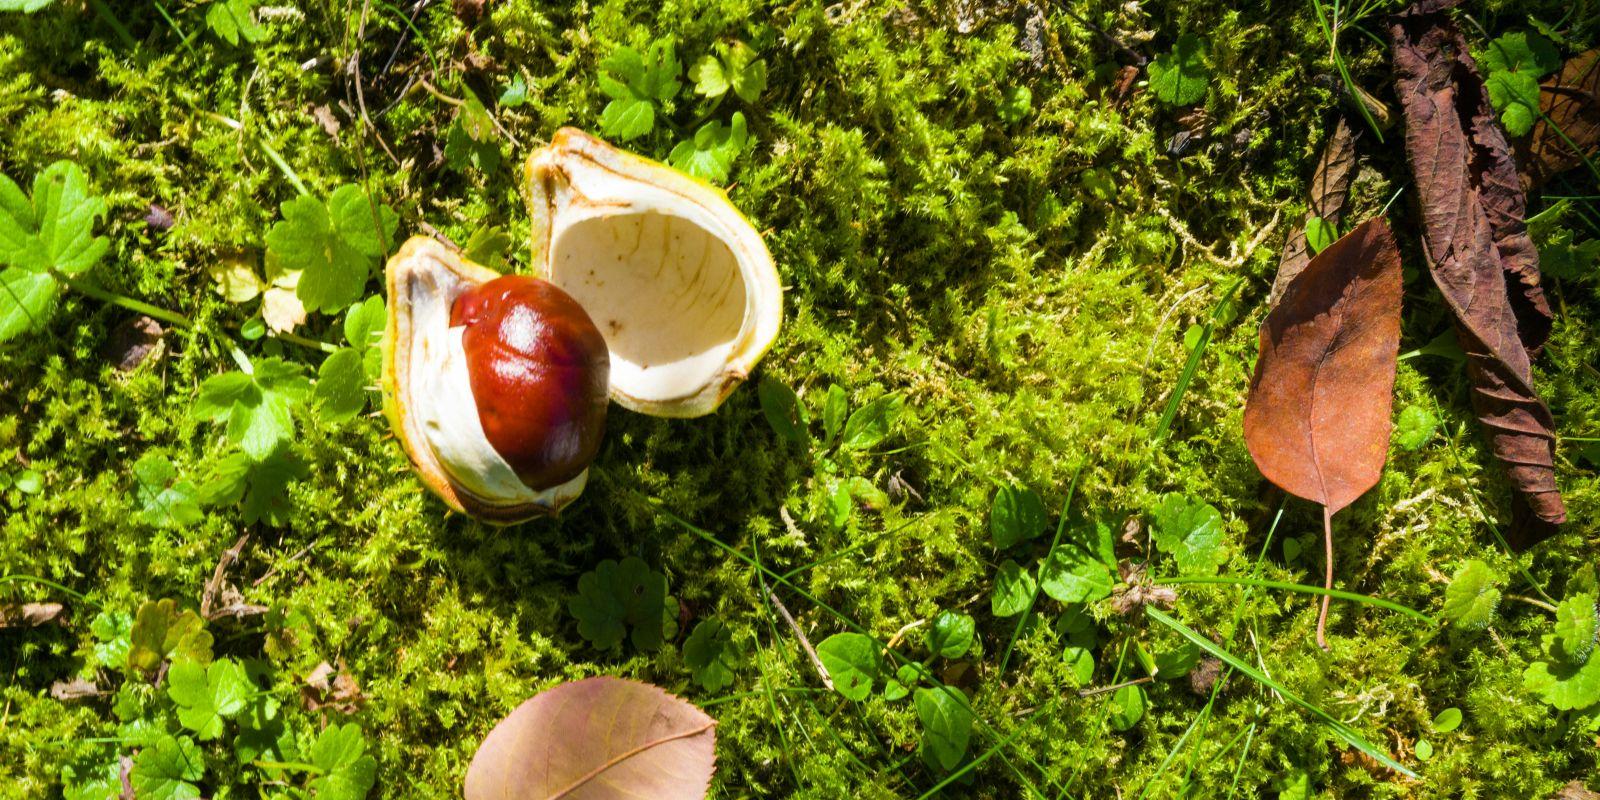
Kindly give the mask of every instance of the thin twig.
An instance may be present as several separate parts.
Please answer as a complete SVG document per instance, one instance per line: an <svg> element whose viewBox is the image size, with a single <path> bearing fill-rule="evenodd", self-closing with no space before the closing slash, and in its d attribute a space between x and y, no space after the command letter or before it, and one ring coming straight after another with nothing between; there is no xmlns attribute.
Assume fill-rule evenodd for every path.
<svg viewBox="0 0 1600 800"><path fill-rule="evenodd" d="M257 587L276 575L278 570L276 564L264 574L252 583L252 587ZM302 557L318 544L314 542L309 544L293 555L287 560L292 562Z"/></svg>
<svg viewBox="0 0 1600 800"><path fill-rule="evenodd" d="M1106 686L1092 688L1081 690L1077 693L1081 697L1089 697L1114 691L1131 686L1140 685L1152 682L1154 679L1150 676L1143 677Z"/></svg>
<svg viewBox="0 0 1600 800"><path fill-rule="evenodd" d="M211 619L212 606L225 578L227 570L240 555L250 536L248 531L238 539L233 547L223 552L218 561L211 578L205 586L200 605L200 613L203 618Z"/></svg>
<svg viewBox="0 0 1600 800"><path fill-rule="evenodd" d="M831 677L806 636L788 610L773 591L768 591L768 597L776 609L797 637L803 649L814 666L826 688L831 691L834 687Z"/></svg>

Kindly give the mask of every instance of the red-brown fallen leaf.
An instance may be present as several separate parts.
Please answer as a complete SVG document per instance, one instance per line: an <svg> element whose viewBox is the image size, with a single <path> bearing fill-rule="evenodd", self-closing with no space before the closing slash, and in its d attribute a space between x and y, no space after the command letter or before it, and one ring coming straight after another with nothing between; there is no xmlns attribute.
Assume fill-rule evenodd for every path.
<svg viewBox="0 0 1600 800"><path fill-rule="evenodd" d="M1600 144L1600 49L1593 49L1569 59L1558 73L1542 83L1540 90L1541 117L1527 138L1517 144L1517 161L1521 167L1524 187L1530 190L1544 185L1555 175L1580 165L1585 155L1592 155ZM1556 124L1553 129L1546 118Z"/></svg>
<svg viewBox="0 0 1600 800"><path fill-rule="evenodd" d="M559 685L524 702L493 729L480 746L469 767L465 782L465 800L560 798L596 800L627 797L647 797L659 800L698 800L707 794L715 763L715 721L694 706L652 685L610 677L597 677Z"/></svg>
<svg viewBox="0 0 1600 800"><path fill-rule="evenodd" d="M1433 276L1454 316L1459 340L1467 356L1474 408L1513 487L1512 523L1508 539L1513 548L1524 549L1553 534L1567 515L1555 480L1553 418L1532 387L1531 361L1549 334L1552 317L1540 284L1538 255L1525 227L1526 200L1503 129L1499 126L1465 39L1446 12L1452 0L1418 3L1392 19L1390 30L1397 92L1407 121L1406 143L1424 222L1424 253Z"/></svg>
<svg viewBox="0 0 1600 800"><path fill-rule="evenodd" d="M1402 278L1399 253L1386 221L1375 217L1346 234L1316 256L1290 282L1262 325L1259 354L1243 418L1246 444L1261 473L1289 493L1324 505L1326 587L1331 589L1332 573L1331 517L1357 499L1380 479L1390 437L1393 390L1399 345ZM1318 644L1325 647L1324 632L1327 605L1324 601L1317 624Z"/></svg>

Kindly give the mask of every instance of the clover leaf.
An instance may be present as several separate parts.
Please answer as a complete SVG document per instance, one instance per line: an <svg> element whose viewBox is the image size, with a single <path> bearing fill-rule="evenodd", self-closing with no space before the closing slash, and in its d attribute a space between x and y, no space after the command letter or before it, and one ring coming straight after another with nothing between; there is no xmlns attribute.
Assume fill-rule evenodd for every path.
<svg viewBox="0 0 1600 800"><path fill-rule="evenodd" d="M1157 97L1168 104L1183 106L1192 104L1203 98L1210 79L1209 69L1205 66L1206 44L1203 39L1192 34L1185 34L1179 38L1170 52L1159 55L1148 65L1149 86Z"/></svg>
<svg viewBox="0 0 1600 800"><path fill-rule="evenodd" d="M695 82L695 92L709 98L720 97L732 89L737 96L749 103L754 103L767 86L768 71L766 61L755 57L755 52L742 42L736 41L731 44L717 44L716 54L707 54L690 69L690 76Z"/></svg>
<svg viewBox="0 0 1600 800"><path fill-rule="evenodd" d="M108 210L104 199L90 194L87 179L77 164L69 161L57 161L35 175L30 198L8 177L0 174L0 267L0 343L41 325L52 314L60 289L57 276L73 276L83 273L99 261L110 247L108 238L94 236L94 228Z"/></svg>
<svg viewBox="0 0 1600 800"><path fill-rule="evenodd" d="M989 517L991 537L996 548L1003 549L1037 537L1044 531L1048 524L1047 512L1039 495L1031 489L1018 485L1008 485L997 491L992 504Z"/></svg>
<svg viewBox="0 0 1600 800"><path fill-rule="evenodd" d="M205 18L208 26L215 34L233 46L238 46L242 40L247 43L258 43L266 38L267 30L256 21L254 14L256 4L255 0L213 0L209 7Z"/></svg>
<svg viewBox="0 0 1600 800"><path fill-rule="evenodd" d="M685 662L691 668L694 681L707 691L717 691L733 683L733 673L738 664L739 653L734 643L731 629L720 619L707 619L700 622L684 643L683 654Z"/></svg>
<svg viewBox="0 0 1600 800"><path fill-rule="evenodd" d="M974 717L969 701L964 692L954 687L943 686L934 688L917 688L914 693L914 703L917 715L923 729L921 748L925 761L929 761L947 772L961 763L968 749Z"/></svg>
<svg viewBox="0 0 1600 800"><path fill-rule="evenodd" d="M1473 630L1485 628L1493 617L1501 596L1499 589L1493 586L1499 579L1487 564L1479 560L1471 560L1456 572L1446 590L1441 614L1459 628Z"/></svg>
<svg viewBox="0 0 1600 800"><path fill-rule="evenodd" d="M178 481L178 471L166 457L148 452L132 465L132 471L135 478L135 494L141 506L140 518L150 524L160 527L183 527L196 524L204 517L196 499L197 489L192 481Z"/></svg>
<svg viewBox="0 0 1600 800"><path fill-rule="evenodd" d="M128 657L131 647L131 633L133 625L133 616L124 611L101 610L91 622L90 631L96 642L92 647L94 663L101 667L119 669L128 663Z"/></svg>
<svg viewBox="0 0 1600 800"><path fill-rule="evenodd" d="M1173 556L1181 572L1211 574L1227 559L1223 541L1223 521L1220 513L1214 506L1187 495L1170 493L1162 497L1152 516L1151 537L1157 548Z"/></svg>
<svg viewBox="0 0 1600 800"><path fill-rule="evenodd" d="M241 664L233 659L219 659L208 666L189 660L174 661L167 675L167 693L176 705L179 722L186 728L194 732L200 741L216 739L223 733L223 718L231 718L243 710L249 698L256 690Z"/></svg>
<svg viewBox="0 0 1600 800"><path fill-rule="evenodd" d="M154 671L167 658L184 658L201 664L211 661L212 635L204 629L204 621L191 610L178 611L175 600L164 599L157 601L145 601L137 610L130 636L129 666L147 672Z"/></svg>
<svg viewBox="0 0 1600 800"><path fill-rule="evenodd" d="M867 698L881 670L880 645L871 637L859 633L845 632L832 635L818 644L816 650L819 658L833 683L835 691L847 699L858 702Z"/></svg>
<svg viewBox="0 0 1600 800"><path fill-rule="evenodd" d="M1485 84L1491 102L1501 113L1501 120L1510 136L1526 135L1539 119L1540 92L1539 79L1560 66L1560 55L1554 44L1538 34L1519 31L1505 34L1492 41L1481 55L1480 64L1487 73Z"/></svg>
<svg viewBox="0 0 1600 800"><path fill-rule="evenodd" d="M135 796L143 800L195 800L201 796L197 783L205 774L204 758L200 747L190 738L163 734L134 757L129 777Z"/></svg>
<svg viewBox="0 0 1600 800"><path fill-rule="evenodd" d="M611 100L603 110L600 119L601 128L606 135L625 141L636 139L653 130L658 109L677 95L682 85L679 79L682 67L676 58L674 42L665 39L653 42L643 55L630 46L621 46L599 64L603 71L599 78L600 88Z"/></svg>
<svg viewBox="0 0 1600 800"><path fill-rule="evenodd" d="M740 112L734 112L729 126L723 126L721 122L714 120L707 122L698 129L692 138L678 143L669 154L668 160L676 168L693 176L718 183L725 183L729 178L734 160L750 142L745 116Z"/></svg>
<svg viewBox="0 0 1600 800"><path fill-rule="evenodd" d="M361 730L354 722L341 725L331 725L320 733L309 749L310 762L321 772L307 784L318 800L362 800L375 784L377 764L373 756L364 754L366 743Z"/></svg>
<svg viewBox="0 0 1600 800"><path fill-rule="evenodd" d="M198 418L226 424L226 436L257 461L264 460L293 437L295 428L291 409L310 392L311 386L300 365L277 358L263 358L255 362L251 373L231 372L213 376L202 383L193 411Z"/></svg>
<svg viewBox="0 0 1600 800"><path fill-rule="evenodd" d="M608 559L599 563L593 571L580 576L577 594L568 601L568 610L578 622L580 635L599 649L619 648L626 632L636 650L653 650L662 646L665 622L670 615L669 601L666 576L651 570L642 559L630 556L619 562Z"/></svg>
<svg viewBox="0 0 1600 800"><path fill-rule="evenodd" d="M399 218L392 209L376 203L357 185L344 185L334 191L325 202L310 196L301 196L284 203L281 208L283 219L273 225L266 237L269 261L280 271L300 273L294 293L307 311L337 311L357 301L374 267L391 249Z"/></svg>

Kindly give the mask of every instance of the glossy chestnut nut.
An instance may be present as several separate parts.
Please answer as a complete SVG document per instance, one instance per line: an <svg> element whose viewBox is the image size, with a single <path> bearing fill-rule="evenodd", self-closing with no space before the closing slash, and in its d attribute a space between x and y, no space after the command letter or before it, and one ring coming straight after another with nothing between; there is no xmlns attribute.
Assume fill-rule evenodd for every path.
<svg viewBox="0 0 1600 800"><path fill-rule="evenodd" d="M597 454L603 435L608 399L610 364L606 341L585 310L571 295L551 283L531 276L502 276L471 288L456 298L450 312L450 327L463 327L462 342L471 389L485 437L525 485L537 490L557 486L580 475Z"/></svg>

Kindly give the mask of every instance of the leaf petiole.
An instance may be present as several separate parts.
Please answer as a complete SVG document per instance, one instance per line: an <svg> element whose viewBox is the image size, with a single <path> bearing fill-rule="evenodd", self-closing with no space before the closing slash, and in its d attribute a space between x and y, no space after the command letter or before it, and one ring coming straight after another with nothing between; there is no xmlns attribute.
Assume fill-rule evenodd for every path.
<svg viewBox="0 0 1600 800"><path fill-rule="evenodd" d="M186 316L113 292L101 288L88 282L69 277L58 271L52 270L50 274L59 282L78 292L102 301L134 311L181 328L190 329L194 327L193 322Z"/></svg>

